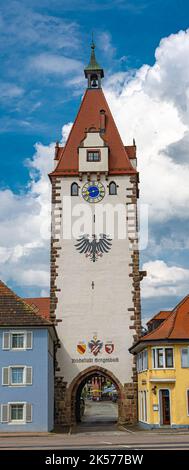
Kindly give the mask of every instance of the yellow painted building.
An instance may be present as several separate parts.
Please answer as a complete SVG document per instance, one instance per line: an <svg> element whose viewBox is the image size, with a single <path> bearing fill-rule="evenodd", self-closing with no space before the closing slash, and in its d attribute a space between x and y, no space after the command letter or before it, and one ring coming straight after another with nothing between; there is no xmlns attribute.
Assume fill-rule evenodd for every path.
<svg viewBox="0 0 189 470"><path fill-rule="evenodd" d="M130 352L136 355L138 378L138 420L143 426L154 427L166 426L177 427L189 427L189 296L187 296L170 312L161 312L151 319L148 323L148 333L141 337L139 341L132 346Z"/></svg>

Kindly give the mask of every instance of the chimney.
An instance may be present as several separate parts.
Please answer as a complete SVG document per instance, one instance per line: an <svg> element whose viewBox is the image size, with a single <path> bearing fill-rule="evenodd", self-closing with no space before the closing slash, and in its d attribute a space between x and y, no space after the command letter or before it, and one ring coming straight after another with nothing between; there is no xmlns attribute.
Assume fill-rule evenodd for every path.
<svg viewBox="0 0 189 470"><path fill-rule="evenodd" d="M58 160L58 153L59 147L59 143L57 140L55 147L55 149L54 160Z"/></svg>
<svg viewBox="0 0 189 470"><path fill-rule="evenodd" d="M100 110L100 133L104 133L106 128L106 117L105 112L104 110Z"/></svg>

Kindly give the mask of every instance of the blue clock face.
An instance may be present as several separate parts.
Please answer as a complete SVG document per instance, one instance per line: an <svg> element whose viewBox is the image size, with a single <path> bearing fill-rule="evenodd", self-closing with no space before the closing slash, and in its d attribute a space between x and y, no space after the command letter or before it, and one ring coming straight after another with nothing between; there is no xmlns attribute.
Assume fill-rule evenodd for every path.
<svg viewBox="0 0 189 470"><path fill-rule="evenodd" d="M88 202L93 203L100 202L103 198L105 194L105 189L102 183L100 182L96 182L92 181L94 182L89 182L84 185L82 189L82 195L84 199Z"/></svg>
<svg viewBox="0 0 189 470"><path fill-rule="evenodd" d="M88 191L89 195L91 198L95 198L99 196L99 188L97 186L93 185L94 186L89 186Z"/></svg>

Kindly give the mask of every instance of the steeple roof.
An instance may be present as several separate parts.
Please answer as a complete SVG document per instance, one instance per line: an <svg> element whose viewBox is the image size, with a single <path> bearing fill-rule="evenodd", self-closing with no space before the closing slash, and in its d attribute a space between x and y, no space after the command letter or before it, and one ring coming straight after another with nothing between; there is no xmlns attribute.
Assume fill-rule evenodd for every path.
<svg viewBox="0 0 189 470"><path fill-rule="evenodd" d="M105 111L105 130L103 134L103 138L109 147L109 175L130 174L136 174L136 171L131 164L127 150L124 146L112 115L103 92L102 89L87 89L84 96L77 116L65 146L58 149L58 163L56 169L52 172L50 176L77 176L79 173L79 166L78 147L83 139L85 138L87 130L92 128L99 132L100 128L100 111Z"/></svg>
<svg viewBox="0 0 189 470"><path fill-rule="evenodd" d="M97 71L101 71L102 73L101 75L103 78L104 74L103 69L99 65L97 62L95 54L95 45L93 40L92 39L91 50L91 54L90 61L87 67L84 68L85 76L88 74L85 72Z"/></svg>

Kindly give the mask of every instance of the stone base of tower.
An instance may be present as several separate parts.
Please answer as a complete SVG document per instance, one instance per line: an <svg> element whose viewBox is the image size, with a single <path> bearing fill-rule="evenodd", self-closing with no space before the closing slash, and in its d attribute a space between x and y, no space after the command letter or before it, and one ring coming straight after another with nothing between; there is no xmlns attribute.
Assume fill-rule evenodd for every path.
<svg viewBox="0 0 189 470"><path fill-rule="evenodd" d="M88 370L86 374L83 372L78 375L69 386L67 384L62 377L55 378L55 426L62 427L60 426L67 427L77 424L78 420L78 403L80 396L81 388L87 379L87 375L90 375L92 371ZM108 375L107 375L107 371L102 369L101 373L108 376L116 386L118 393L118 424L123 425L127 424L128 425L136 424L137 420L137 383L125 383L123 386L120 382L116 381L114 376L108 370Z"/></svg>
<svg viewBox="0 0 189 470"><path fill-rule="evenodd" d="M135 424L137 423L138 415L138 409L137 388L137 383L125 383L123 388L124 388L120 415L118 420L119 424Z"/></svg>

